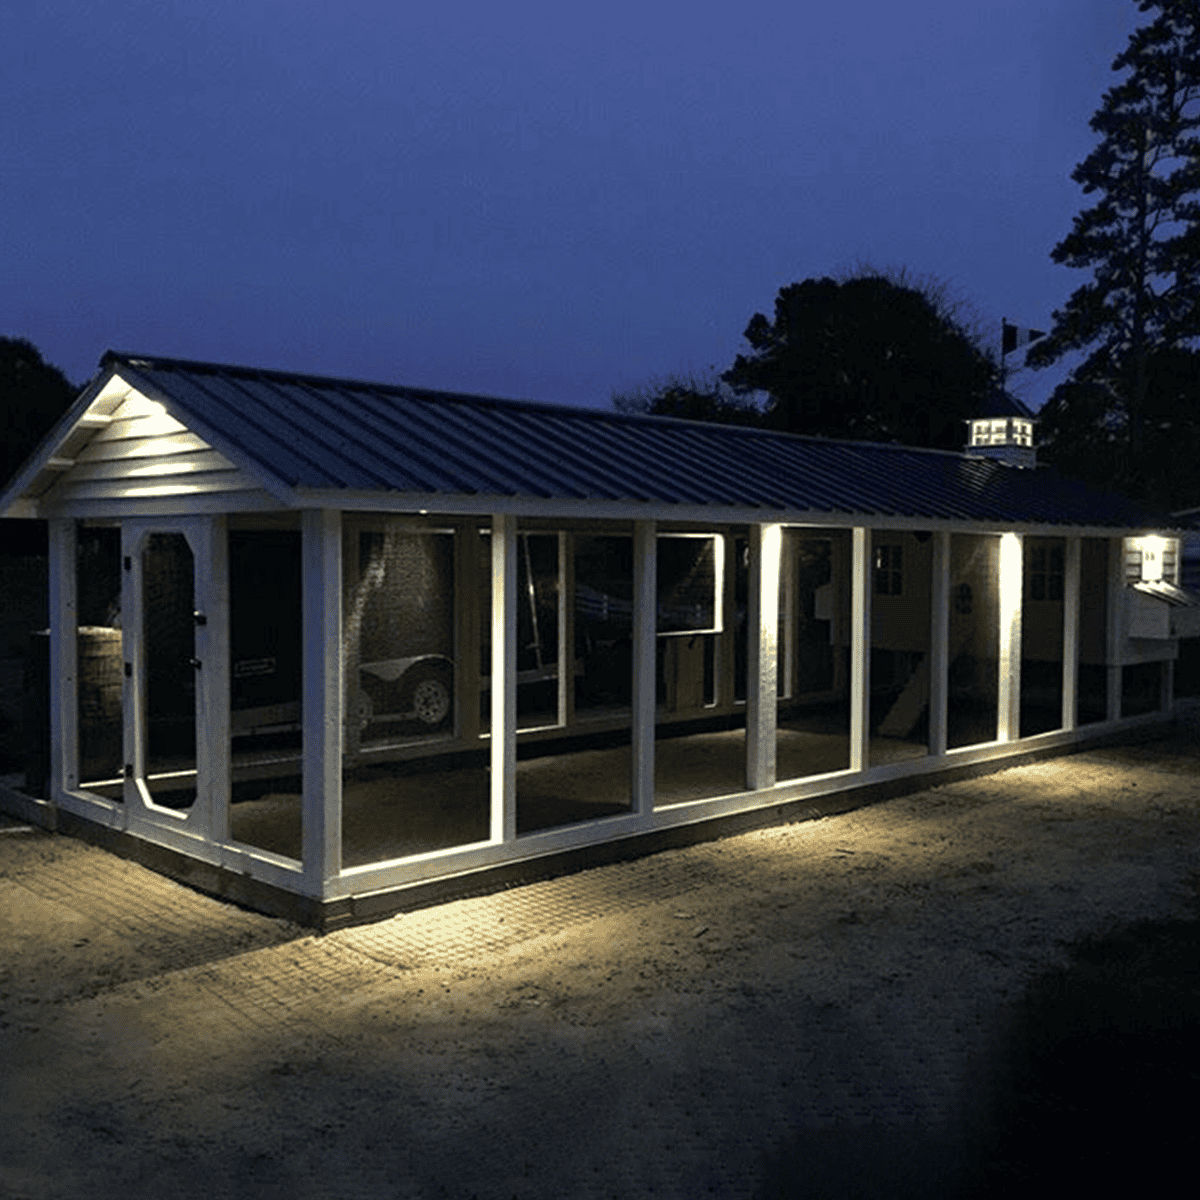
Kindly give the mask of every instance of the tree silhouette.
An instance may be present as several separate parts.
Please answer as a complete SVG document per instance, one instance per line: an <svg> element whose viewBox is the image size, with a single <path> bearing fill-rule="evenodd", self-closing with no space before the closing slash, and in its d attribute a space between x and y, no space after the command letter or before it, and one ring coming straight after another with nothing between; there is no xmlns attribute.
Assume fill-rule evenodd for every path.
<svg viewBox="0 0 1200 1200"><path fill-rule="evenodd" d="M6 485L75 398L76 390L58 369L44 361L38 349L26 339L0 336L0 488ZM5 549L26 552L44 550L45 534L43 524L24 521L0 521L0 533Z"/></svg>
<svg viewBox="0 0 1200 1200"><path fill-rule="evenodd" d="M38 349L26 339L0 337L0 407L3 435L0 451L0 480L7 482L75 398L76 390L58 369L44 361Z"/></svg>
<svg viewBox="0 0 1200 1200"><path fill-rule="evenodd" d="M1094 273L1091 282L1079 287L1055 314L1051 333L1031 348L1026 361L1035 368L1053 363L1068 351L1093 347L1087 358L1073 373L1073 382L1107 388L1123 400L1127 480L1135 485L1141 457L1150 358L1167 348L1185 346L1200 334L1200 86L1200 4L1195 0L1141 0L1139 11L1159 13L1152 23L1137 30L1112 66L1126 77L1106 93L1089 126L1102 137L1095 150L1075 169L1071 178L1098 201L1075 217L1072 230L1051 252L1055 262ZM1094 403L1097 392L1083 389L1062 394L1061 405Z"/></svg>
<svg viewBox="0 0 1200 1200"><path fill-rule="evenodd" d="M1104 489L1119 491L1165 512L1194 507L1200 500L1194 464L1200 457L1200 351L1182 347L1160 347L1147 354L1145 364L1140 458L1132 460L1129 451L1129 411L1123 391L1106 381L1071 379L1059 385L1039 413L1040 455L1066 474Z"/></svg>
<svg viewBox="0 0 1200 1200"><path fill-rule="evenodd" d="M840 281L831 278L809 279L779 289L772 322L759 312L751 318L744 335L753 352L739 357L721 378L741 393L764 392L771 396L763 418L768 426L793 432L951 449L963 447L964 421L977 413L995 384L996 370L939 286L910 282L904 273L888 275L868 270Z"/></svg>
<svg viewBox="0 0 1200 1200"><path fill-rule="evenodd" d="M752 398L740 395L719 379L711 376L671 375L664 379L652 380L647 384L625 392L615 393L612 398L614 406L618 411L629 414L648 414L728 424L753 425L762 423L762 409Z"/></svg>

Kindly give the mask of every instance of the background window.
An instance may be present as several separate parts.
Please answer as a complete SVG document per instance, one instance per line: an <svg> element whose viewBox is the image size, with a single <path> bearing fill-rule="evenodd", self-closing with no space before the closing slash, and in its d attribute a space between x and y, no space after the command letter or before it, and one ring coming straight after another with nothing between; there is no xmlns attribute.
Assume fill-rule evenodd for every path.
<svg viewBox="0 0 1200 1200"><path fill-rule="evenodd" d="M874 556L874 571L875 577L874 592L878 595L902 595L902 547L898 545L880 545L875 547Z"/></svg>
<svg viewBox="0 0 1200 1200"><path fill-rule="evenodd" d="M1050 545L1031 545L1030 550L1028 583L1029 581L1029 598L1036 601L1061 601L1063 597L1064 567L1064 550L1061 542Z"/></svg>

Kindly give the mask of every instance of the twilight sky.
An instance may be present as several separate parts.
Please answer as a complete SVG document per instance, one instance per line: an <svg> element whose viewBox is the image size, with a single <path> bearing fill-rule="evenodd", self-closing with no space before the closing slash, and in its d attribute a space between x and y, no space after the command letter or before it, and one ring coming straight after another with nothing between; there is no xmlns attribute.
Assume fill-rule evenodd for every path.
<svg viewBox="0 0 1200 1200"><path fill-rule="evenodd" d="M515 0L7 0L0 91L0 334L27 337L76 384L90 377L106 348L594 406L655 376L730 366L752 313L771 313L779 286L868 263L938 277L971 304L998 342L1000 319L1040 328L1088 274L1053 265L1048 254L1087 200L1068 176L1097 141L1086 122L1117 77L1109 67L1143 17L1132 0L760 0L755 5L693 0L609 0L597 5ZM1065 371L1017 373L1013 389L1036 408Z"/></svg>

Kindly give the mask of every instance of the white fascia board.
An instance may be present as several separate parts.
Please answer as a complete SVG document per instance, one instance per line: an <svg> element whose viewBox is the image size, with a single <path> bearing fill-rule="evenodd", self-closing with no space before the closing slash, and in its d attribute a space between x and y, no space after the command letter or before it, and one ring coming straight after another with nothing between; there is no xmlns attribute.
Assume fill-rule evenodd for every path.
<svg viewBox="0 0 1200 1200"><path fill-rule="evenodd" d="M76 400L43 438L37 447L0 496L0 517L14 517L37 518L43 516L38 500L26 498L23 494L57 455L58 451L84 417L90 407L107 392L111 391L116 372L110 367L97 374L84 388Z"/></svg>
<svg viewBox="0 0 1200 1200"><path fill-rule="evenodd" d="M981 521L847 512L822 512L754 507L672 503L664 501L613 501L561 498L487 496L479 494L421 494L392 491L337 489L290 488L287 503L297 509L320 508L425 515L487 516L496 513L549 520L594 521L656 520L660 522L708 525L779 524L787 527L845 529L857 526L880 530L961 532L978 535L1014 532L1032 536L1128 537L1164 531L1123 526L1119 527L1046 523Z"/></svg>
<svg viewBox="0 0 1200 1200"><path fill-rule="evenodd" d="M120 369L123 377L135 391L147 399L161 404L168 414L198 436L259 484L262 489L283 505L296 507L293 497L295 489L288 483L264 468L262 464L242 451L236 444L226 439L222 433L194 415L192 411L139 375L135 368L124 366Z"/></svg>
<svg viewBox="0 0 1200 1200"><path fill-rule="evenodd" d="M21 497L17 497L9 503L0 503L0 517L16 519L37 519L41 517L36 500Z"/></svg>
<svg viewBox="0 0 1200 1200"><path fill-rule="evenodd" d="M291 513L297 510L281 503L263 490L253 492L190 493L177 495L114 499L73 500L68 502L47 502L44 509L27 515L112 520L134 517L180 517L208 514Z"/></svg>

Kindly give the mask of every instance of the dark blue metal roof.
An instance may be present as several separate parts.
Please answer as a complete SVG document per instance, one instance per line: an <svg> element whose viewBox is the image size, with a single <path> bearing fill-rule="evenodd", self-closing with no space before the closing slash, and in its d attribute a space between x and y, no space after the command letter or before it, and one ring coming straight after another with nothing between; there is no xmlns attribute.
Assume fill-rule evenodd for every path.
<svg viewBox="0 0 1200 1200"><path fill-rule="evenodd" d="M749 428L430 391L421 389L109 352L102 361L145 394L163 402L223 452L285 488L582 501L615 501L762 510L764 517L805 514L882 516L951 521L1134 528L1169 527L1177 523L1119 496L1098 492L1046 468L1020 469L982 458L882 443L846 442Z"/></svg>

